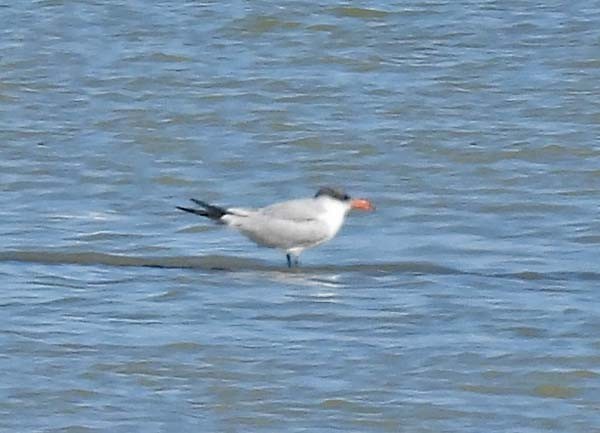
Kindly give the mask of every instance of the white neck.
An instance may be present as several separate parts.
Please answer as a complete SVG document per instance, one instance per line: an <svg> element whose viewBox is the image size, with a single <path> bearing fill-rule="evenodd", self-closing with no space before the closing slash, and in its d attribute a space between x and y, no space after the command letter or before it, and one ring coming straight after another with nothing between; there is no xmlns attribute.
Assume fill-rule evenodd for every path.
<svg viewBox="0 0 600 433"><path fill-rule="evenodd" d="M323 196L319 198L322 200L325 211L319 218L326 223L329 229L329 234L330 238L335 236L342 226L346 215L350 209L350 203L337 200L327 196Z"/></svg>

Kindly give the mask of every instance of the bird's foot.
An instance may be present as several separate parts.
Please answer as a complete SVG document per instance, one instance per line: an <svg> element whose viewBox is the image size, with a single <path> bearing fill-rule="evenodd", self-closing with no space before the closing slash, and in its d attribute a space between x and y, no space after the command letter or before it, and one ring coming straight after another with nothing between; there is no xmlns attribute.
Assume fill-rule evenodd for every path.
<svg viewBox="0 0 600 433"><path fill-rule="evenodd" d="M299 261L298 256L294 256L292 260L292 255L288 253L286 256L288 267L288 268L297 267L299 263Z"/></svg>

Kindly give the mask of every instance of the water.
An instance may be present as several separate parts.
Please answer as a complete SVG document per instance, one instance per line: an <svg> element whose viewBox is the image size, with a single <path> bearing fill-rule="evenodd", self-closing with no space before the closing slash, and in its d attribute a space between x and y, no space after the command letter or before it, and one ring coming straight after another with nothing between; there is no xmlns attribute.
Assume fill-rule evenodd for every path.
<svg viewBox="0 0 600 433"><path fill-rule="evenodd" d="M375 1L352 4L329 2L248 3L188 2L65 2L48 0L0 6L0 231L1 235L0 422L1 431L122 432L218 431L355 432L600 432L599 246L600 242L600 8L593 2L406 2L398 5ZM377 213L351 216L335 241L302 255L300 269L287 271L282 253L258 248L237 234L175 210L191 196L225 205L253 206L313 194L319 186L333 184L375 201Z"/></svg>

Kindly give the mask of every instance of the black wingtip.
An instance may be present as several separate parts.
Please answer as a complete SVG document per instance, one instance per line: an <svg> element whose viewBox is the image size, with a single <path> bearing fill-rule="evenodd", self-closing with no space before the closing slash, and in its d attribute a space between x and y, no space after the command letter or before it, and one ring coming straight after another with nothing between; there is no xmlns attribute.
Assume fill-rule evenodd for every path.
<svg viewBox="0 0 600 433"><path fill-rule="evenodd" d="M210 216L207 214L209 213L204 210L200 209L196 209L178 206L176 206L176 209L184 211L190 213L206 217Z"/></svg>
<svg viewBox="0 0 600 433"><path fill-rule="evenodd" d="M192 198L189 200L196 204L205 208L209 208L214 207L216 206L213 206L208 203L198 199Z"/></svg>
<svg viewBox="0 0 600 433"><path fill-rule="evenodd" d="M203 207L205 209L197 209L179 206L176 206L177 209L187 212L202 216L209 218L213 220L218 220L224 215L228 213L225 209L207 203L200 200L194 199L192 197L191 201L198 205Z"/></svg>

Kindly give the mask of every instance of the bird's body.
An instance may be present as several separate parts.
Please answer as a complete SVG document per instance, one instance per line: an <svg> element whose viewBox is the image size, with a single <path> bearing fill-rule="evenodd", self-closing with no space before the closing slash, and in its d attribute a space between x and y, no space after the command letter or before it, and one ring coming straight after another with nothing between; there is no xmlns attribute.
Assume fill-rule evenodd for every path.
<svg viewBox="0 0 600 433"><path fill-rule="evenodd" d="M178 209L206 217L236 229L241 233L259 245L282 250L286 252L289 266L291 267L291 256L297 263L297 258L305 249L317 246L333 238L342 226L346 215L351 209L374 210L369 200L359 199L352 199L342 192L329 188L321 188L314 198L297 199L276 203L266 207L253 209L239 208L223 208L211 205L199 200L192 199L193 202L201 206L201 209L178 207Z"/></svg>

